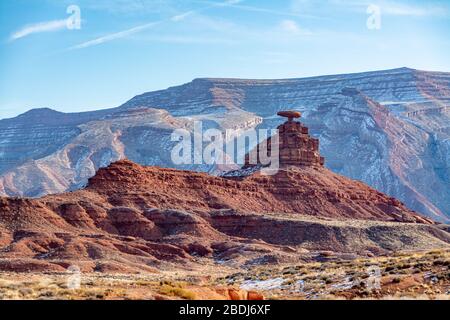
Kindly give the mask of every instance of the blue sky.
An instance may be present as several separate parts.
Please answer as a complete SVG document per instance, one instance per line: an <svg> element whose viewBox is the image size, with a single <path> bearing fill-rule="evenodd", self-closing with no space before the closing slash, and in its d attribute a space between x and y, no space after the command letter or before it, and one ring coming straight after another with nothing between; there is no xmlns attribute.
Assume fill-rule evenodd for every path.
<svg viewBox="0 0 450 320"><path fill-rule="evenodd" d="M0 5L0 119L14 116L32 108L47 107L62 111L81 111L118 106L135 95L188 82L198 77L288 78L395 68L404 66L425 70L450 71L450 1L360 0L109 0L1 0ZM70 5L80 9L80 28L68 28L67 21L77 22L74 11L66 12Z"/></svg>

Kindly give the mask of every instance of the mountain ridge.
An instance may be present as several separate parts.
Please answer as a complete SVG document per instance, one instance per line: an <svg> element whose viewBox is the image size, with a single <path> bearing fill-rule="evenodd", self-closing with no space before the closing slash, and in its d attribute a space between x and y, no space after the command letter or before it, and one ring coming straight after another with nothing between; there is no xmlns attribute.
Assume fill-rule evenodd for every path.
<svg viewBox="0 0 450 320"><path fill-rule="evenodd" d="M400 67L398 68L386 69L347 73L338 73L290 78L249 78L227 77L202 77L196 78L184 84L170 86L164 89L160 89L146 92L137 95L117 107L101 109L90 111L68 112L61 111L48 107L32 108L16 116L0 119L0 121L14 119L24 115L32 111L42 111L47 110L62 114L74 115L101 112L113 111L125 105L129 101L149 93L163 92L169 89L176 88L198 81L255 81L269 82L274 81L287 81L310 80L331 77L341 76L345 75L347 76L375 74L386 72L406 71L433 74L449 75L450 71L434 71L418 69L407 67Z"/></svg>

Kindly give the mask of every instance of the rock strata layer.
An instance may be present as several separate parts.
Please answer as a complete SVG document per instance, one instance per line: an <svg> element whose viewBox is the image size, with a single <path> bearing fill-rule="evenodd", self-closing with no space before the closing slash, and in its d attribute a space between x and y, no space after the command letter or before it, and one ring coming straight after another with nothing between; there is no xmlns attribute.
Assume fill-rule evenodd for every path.
<svg viewBox="0 0 450 320"><path fill-rule="evenodd" d="M319 250L332 250L335 256L383 255L398 250L418 250L446 247L450 244L450 235L440 226L408 209L399 201L374 190L363 184L335 174L322 167L290 167L273 176L264 176L257 172L249 176L230 179L212 176L202 173L143 166L124 160L99 170L84 190L34 199L0 198L0 270L23 272L34 271L62 271L74 264L84 272L157 272L162 269L197 268L201 266L239 268L257 265L304 261L313 261L320 258Z"/></svg>

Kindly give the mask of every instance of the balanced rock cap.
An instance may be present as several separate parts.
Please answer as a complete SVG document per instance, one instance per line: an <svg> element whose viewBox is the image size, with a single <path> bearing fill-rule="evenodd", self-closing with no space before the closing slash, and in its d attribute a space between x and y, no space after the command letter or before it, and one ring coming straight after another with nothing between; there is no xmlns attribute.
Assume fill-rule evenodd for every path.
<svg viewBox="0 0 450 320"><path fill-rule="evenodd" d="M282 117L287 117L288 119L288 121L292 121L295 118L299 118L301 117L301 113L297 111L281 111L276 114Z"/></svg>

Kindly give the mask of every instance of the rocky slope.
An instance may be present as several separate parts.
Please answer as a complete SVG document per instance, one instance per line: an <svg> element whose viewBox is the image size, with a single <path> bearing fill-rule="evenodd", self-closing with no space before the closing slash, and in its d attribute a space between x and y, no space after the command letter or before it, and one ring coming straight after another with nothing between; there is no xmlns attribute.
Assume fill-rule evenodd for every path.
<svg viewBox="0 0 450 320"><path fill-rule="evenodd" d="M401 68L392 70L354 74L325 76L300 79L270 80L198 79L184 85L137 96L118 108L100 112L77 114L61 114L46 109L32 111L16 118L0 121L0 194L38 196L81 187L97 168L125 157L142 164L175 167L169 157L171 148L170 133L174 128L182 127L191 128L193 120L202 119L207 127L248 129L256 126L274 128L280 121L274 116L278 110L287 108L302 111L305 123L309 126L313 135L321 139L321 152L328 159L326 166L335 172L361 181L404 202L411 208L436 219L448 220L450 213L450 74ZM182 169L210 170L204 166L189 166Z"/></svg>
<svg viewBox="0 0 450 320"><path fill-rule="evenodd" d="M381 255L400 250L418 250L447 247L450 243L450 234L429 220L406 208L402 203L363 184L335 174L325 168L303 167L281 169L277 175L266 176L256 173L240 179L215 177L206 174L153 167L143 167L129 161L119 161L99 171L90 181L86 189L37 199L0 198L0 271L62 271L74 264L84 271L121 272L156 272L161 269L194 269L201 266L240 268L254 265L298 261L314 261L322 259L321 251L330 250L338 257L354 257L362 255Z"/></svg>
<svg viewBox="0 0 450 320"><path fill-rule="evenodd" d="M95 190L114 202L115 206L126 206L137 204L141 201L141 194L148 194L148 198L142 201L146 208L151 207L199 212L208 212L212 210L230 210L239 212L266 213L275 212L296 213L320 217L341 218L427 223L432 221L421 217L407 208L399 201L374 190L363 184L333 173L326 168L296 167L281 169L273 176L268 176L257 173L238 179L229 179L211 176L201 173L151 167L141 167L127 160L112 164L108 169L100 169L96 176L90 179L87 190ZM119 194L116 190L129 190Z"/></svg>

